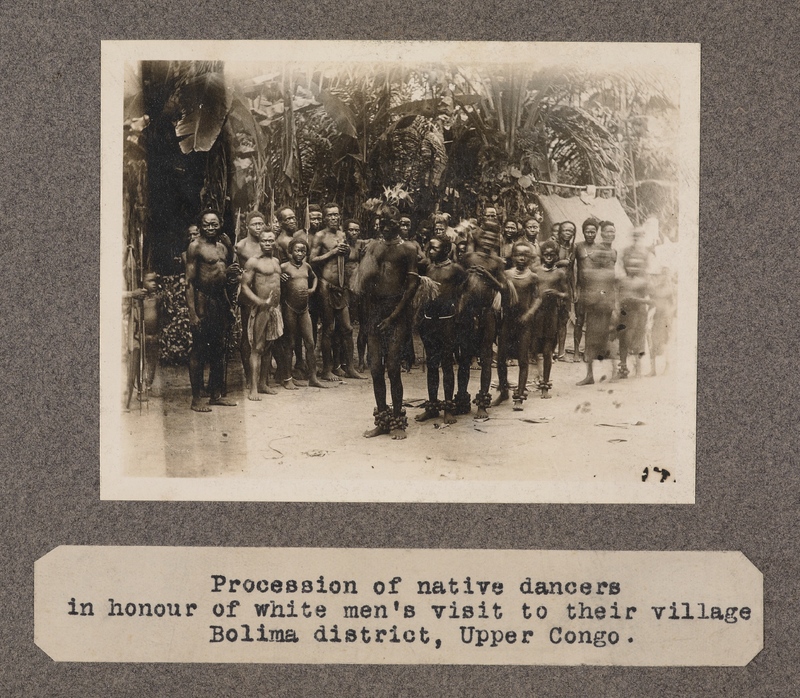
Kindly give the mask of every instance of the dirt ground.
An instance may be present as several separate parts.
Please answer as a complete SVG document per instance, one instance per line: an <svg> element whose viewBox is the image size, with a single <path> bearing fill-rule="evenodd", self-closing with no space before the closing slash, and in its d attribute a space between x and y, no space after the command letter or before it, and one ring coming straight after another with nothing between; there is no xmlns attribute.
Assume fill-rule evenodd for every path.
<svg viewBox="0 0 800 698"><path fill-rule="evenodd" d="M373 397L371 380L344 380L325 390L307 387L263 396L260 403L245 398L241 365L232 360L229 369L229 396L239 401L236 407L215 407L211 413L200 414L189 410L191 394L186 367L159 367L154 396L140 410L137 403L122 416L122 478L208 479L209 491L192 489L190 495L174 488L156 498L225 499L306 501L487 501L632 502L691 501L694 477L694 424L687 422L686 391L670 374L609 382L610 363L606 361L595 385L575 386L585 373L585 364L573 362L568 352L566 362L553 363L551 400L544 400L532 389L522 412L514 412L510 402L489 410L490 419L482 422L460 415L457 425L444 425L440 417L421 424L413 419L421 410L408 406L409 427L406 441L392 441L388 435L366 440L361 434L372 426ZM403 376L406 402L415 406L427 398L424 368L417 366ZM470 391L474 397L480 372L472 371ZM516 368L508 369L510 382L516 381ZM650 370L645 356L642 372Z"/></svg>

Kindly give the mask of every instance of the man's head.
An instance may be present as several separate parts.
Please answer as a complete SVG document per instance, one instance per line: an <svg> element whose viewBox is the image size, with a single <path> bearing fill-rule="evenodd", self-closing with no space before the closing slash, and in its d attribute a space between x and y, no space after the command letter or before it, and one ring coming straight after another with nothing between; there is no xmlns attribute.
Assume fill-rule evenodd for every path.
<svg viewBox="0 0 800 698"><path fill-rule="evenodd" d="M220 234L221 228L221 217L215 210L207 209L200 215L200 232L203 237L210 241L215 241Z"/></svg>
<svg viewBox="0 0 800 698"><path fill-rule="evenodd" d="M513 219L509 219L505 224L503 228L503 236L505 240L510 241L516 239L519 233L518 223Z"/></svg>
<svg viewBox="0 0 800 698"><path fill-rule="evenodd" d="M196 224L192 224L187 227L186 232L186 238L187 244L189 244L199 237L200 233L199 226Z"/></svg>
<svg viewBox="0 0 800 698"><path fill-rule="evenodd" d="M322 208L323 220L327 230L334 231L338 230L341 218L340 210L338 205L334 203L327 203Z"/></svg>
<svg viewBox="0 0 800 698"><path fill-rule="evenodd" d="M555 222L551 224L550 235L549 239L553 239L558 240L559 236L560 229L562 224L559 222Z"/></svg>
<svg viewBox="0 0 800 698"><path fill-rule="evenodd" d="M309 232L313 233L318 231L322 228L323 222L323 216L322 209L317 204L310 204L308 207L308 219L307 223Z"/></svg>
<svg viewBox="0 0 800 698"><path fill-rule="evenodd" d="M399 223L400 215L397 208L390 205L383 205L379 211L380 227L380 231L385 239L391 239L399 235Z"/></svg>
<svg viewBox="0 0 800 698"><path fill-rule="evenodd" d="M302 238L293 238L288 245L288 252L295 264L299 266L303 261L307 254L307 246L305 242Z"/></svg>
<svg viewBox="0 0 800 698"><path fill-rule="evenodd" d="M484 222L490 222L497 223L499 219L496 207L492 206L489 206L484 209Z"/></svg>
<svg viewBox="0 0 800 698"><path fill-rule="evenodd" d="M353 219L349 219L344 223L344 228L347 238L348 242L353 243L359 239L360 237L361 230L359 222Z"/></svg>
<svg viewBox="0 0 800 698"><path fill-rule="evenodd" d="M603 243L609 246L614 242L616 235L615 224L610 221L602 221L600 224L600 233Z"/></svg>
<svg viewBox="0 0 800 698"><path fill-rule="evenodd" d="M540 251L543 263L545 267L552 267L558 259L558 245L552 240L548 240L541 244Z"/></svg>
<svg viewBox="0 0 800 698"><path fill-rule="evenodd" d="M523 269L529 265L533 255L533 249L529 243L523 240L515 243L512 248L512 259L516 268L520 270Z"/></svg>
<svg viewBox="0 0 800 698"><path fill-rule="evenodd" d="M475 234L475 242L478 249L482 252L486 253L496 251L499 245L500 232L500 228L498 224L487 221L484 224L482 229L478 229Z"/></svg>
<svg viewBox="0 0 800 698"><path fill-rule="evenodd" d="M444 261L450 254L452 247L451 241L447 238L438 238L434 237L430 242L429 247L429 257L432 262L436 263Z"/></svg>
<svg viewBox="0 0 800 698"><path fill-rule="evenodd" d="M558 236L556 239L564 246L570 245L574 239L576 234L576 225L571 221L565 221L560 224Z"/></svg>
<svg viewBox="0 0 800 698"><path fill-rule="evenodd" d="M411 239L411 232L412 222L410 217L406 216L401 216L399 222L400 236L405 240Z"/></svg>
<svg viewBox="0 0 800 698"><path fill-rule="evenodd" d="M526 239L530 242L534 242L537 240L540 230L540 224L537 218L533 217L528 217L524 223L524 231Z"/></svg>
<svg viewBox="0 0 800 698"><path fill-rule="evenodd" d="M590 217L585 220L582 225L582 233L585 241L591 245L595 240L598 232L599 222L596 218Z"/></svg>
<svg viewBox="0 0 800 698"><path fill-rule="evenodd" d="M434 235L440 237L445 236L447 228L449 224L449 216L446 214L437 214L434 218Z"/></svg>
<svg viewBox="0 0 800 698"><path fill-rule="evenodd" d="M463 255L467 253L468 246L468 242L466 238L459 238L456 242L456 256L460 259Z"/></svg>
<svg viewBox="0 0 800 698"><path fill-rule="evenodd" d="M297 231L297 218L294 210L290 207L284 207L279 209L276 215L282 231L289 235L293 235L293 233Z"/></svg>
<svg viewBox="0 0 800 698"><path fill-rule="evenodd" d="M251 236L257 241L261 233L266 227L266 220L263 214L258 211L253 211L248 213L245 220L248 233Z"/></svg>
<svg viewBox="0 0 800 698"><path fill-rule="evenodd" d="M271 230L267 230L262 232L259 238L259 242L262 252L266 255L271 255L275 241L275 234Z"/></svg>

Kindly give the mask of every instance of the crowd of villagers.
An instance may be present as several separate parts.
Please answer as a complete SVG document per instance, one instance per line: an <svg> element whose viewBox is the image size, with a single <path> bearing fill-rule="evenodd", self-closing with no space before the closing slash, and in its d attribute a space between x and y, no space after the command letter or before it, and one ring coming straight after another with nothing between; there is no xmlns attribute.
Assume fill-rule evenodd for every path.
<svg viewBox="0 0 800 698"><path fill-rule="evenodd" d="M339 205L309 205L303 230L292 207L278 209L273 222L257 210L246 215L246 236L234 244L223 232L220 214L207 209L188 230L188 247L184 254L188 312L192 334L189 370L192 393L191 409L201 413L237 404L227 393L225 363L226 338L238 312L242 327L240 350L249 401L276 394L275 385L292 391L307 386L322 389L343 378L360 379L369 366L375 395L374 427L363 435L405 438L407 419L403 403L402 373L415 363L413 334L417 332L423 344L428 396L415 420L422 422L441 416L448 425L475 409L474 419L488 419L488 409L509 401L513 410L522 410L530 387L543 398L550 398L552 362L566 360L567 325L573 325L572 361L585 361L586 375L577 385L594 384L594 363L612 357L613 380L629 376L629 358L638 377L647 334L652 374L667 343L675 300L670 273L650 273L641 231L633 231L633 244L618 252L624 274L619 274L614 223L590 218L581 222L564 221L542 231L540 218L500 221L497 208L486 207L481 218L462 221L453 226L446 214L436 215L413 230L412 220L388 204L375 213L372 231L362 231L358 220L344 220ZM150 382L157 362L159 303L158 277L148 274L143 288L132 293L143 309ZM518 364L517 385L509 385L508 365ZM479 386L470 386L471 368L479 368ZM498 392L491 395L493 363L496 367ZM529 362L537 374L529 381Z"/></svg>

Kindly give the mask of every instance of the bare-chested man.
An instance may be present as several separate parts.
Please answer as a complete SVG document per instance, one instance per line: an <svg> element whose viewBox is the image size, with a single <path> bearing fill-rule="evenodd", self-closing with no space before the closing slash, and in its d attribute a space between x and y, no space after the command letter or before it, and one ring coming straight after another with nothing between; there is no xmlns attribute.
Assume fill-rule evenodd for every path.
<svg viewBox="0 0 800 698"><path fill-rule="evenodd" d="M462 414L464 397L468 400L467 386L469 378L469 365L466 360L478 355L481 364L480 389L473 402L477 407L475 419L488 419L487 409L491 404L490 387L491 383L493 344L497 334L497 316L501 305L496 299L506 288L504 261L495 254L499 241L499 225L487 221L482 229L476 230L474 236L476 251L465 254L461 262L467 272L467 277L460 300L458 328L460 342L458 378L457 411Z"/></svg>
<svg viewBox="0 0 800 698"><path fill-rule="evenodd" d="M516 220L510 219L505 222L503 229L503 235L500 246L499 255L504 261L506 269L510 269L514 266L513 258L514 254L513 249L520 236L520 230Z"/></svg>
<svg viewBox="0 0 800 698"><path fill-rule="evenodd" d="M401 377L401 353L411 329L411 300L419 283L415 248L403 242L399 236L399 213L394 206L384 206L381 212L381 237L369 243L360 267L358 289L367 299L369 360L376 406L374 414L376 427L363 435L369 438L388 433L395 439L405 439L407 420L403 406L403 387ZM392 402L391 409L387 406L385 376L388 372Z"/></svg>
<svg viewBox="0 0 800 698"><path fill-rule="evenodd" d="M582 260L582 286L580 290L580 298L584 305L586 326L585 349L585 358L587 366L587 375L578 385L594 384L593 363L596 359L601 361L609 357L609 338L612 316L616 303L616 288L615 269L617 253L611 246L616 236L614 222L604 221L599 224L602 242L585 248L585 255Z"/></svg>
<svg viewBox="0 0 800 698"><path fill-rule="evenodd" d="M456 332L455 316L458 299L461 287L466 278L466 273L460 265L451 261L450 256L452 243L446 238L433 238L428 246L430 263L427 268L427 276L439 286L437 296L421 307L419 330L426 354L428 400L423 406L425 411L416 417L416 421L423 422L439 415L441 409L444 413L444 423L451 424L456 423L454 395L455 381L453 365L455 352ZM439 367L441 367L444 401L438 401Z"/></svg>
<svg viewBox="0 0 800 698"><path fill-rule="evenodd" d="M357 220L349 219L344 225L346 239L350 249L345 262L345 285L348 290L349 303L348 307L351 323L358 322L357 346L358 356L357 370L361 372L366 370L365 358L367 342L366 313L363 296L354 290L355 277L361 260L365 252L368 241L361 239L361 227ZM352 355L353 347L341 344L340 349L340 356L348 352Z"/></svg>
<svg viewBox="0 0 800 698"><path fill-rule="evenodd" d="M583 299L585 282L585 268L591 265L592 252L596 249L596 237L598 232L599 220L591 216L582 223L582 232L584 240L576 243L574 251L574 277L575 281L574 294L574 310L575 314L573 340L574 344L573 362L580 362L580 345L583 334L583 329L586 317L585 303Z"/></svg>
<svg viewBox="0 0 800 698"><path fill-rule="evenodd" d="M539 387L542 398L550 398L549 392L552 388L550 377L555 349L557 344L561 309L568 296L569 288L565 269L557 265L558 257L558 244L553 240L548 240L541 244L542 264L534 268L539 284L539 294L541 302L534 318L532 335L533 351L537 356L542 356L539 372Z"/></svg>
<svg viewBox="0 0 800 698"><path fill-rule="evenodd" d="M291 260L281 264L282 293L281 293L285 335L284 350L288 355L287 364L292 360L290 355L298 336L305 346L309 373L308 385L319 388L328 388L317 380L316 365L310 316L308 311L309 297L316 291L318 282L315 274L306 261L307 245L301 238L295 238L289 243L288 250ZM285 385L291 382L289 378L284 381Z"/></svg>
<svg viewBox="0 0 800 698"><path fill-rule="evenodd" d="M239 272L243 269L250 258L261 256L260 234L268 229L265 216L260 211L252 211L245 217L247 236L236 244L235 249ZM244 294L239 293L239 302L242 331L240 341L240 353L245 376L245 384L249 387L251 380L251 365L250 361L251 349L247 331L251 309L248 299ZM259 389L265 392L269 381L269 360L261 361L258 381Z"/></svg>
<svg viewBox="0 0 800 698"><path fill-rule="evenodd" d="M567 330L570 318L573 314L574 286L573 282L574 244L576 233L576 225L571 221L565 221L559 224L558 234L553 240L557 245L557 257L556 266L565 270L568 288L567 296L559 301L558 308L558 342L556 359L563 362L566 358L565 349Z"/></svg>
<svg viewBox="0 0 800 698"><path fill-rule="evenodd" d="M338 204L326 204L323 208L325 228L318 233L311 244L310 262L317 271L319 279L319 297L322 314L322 326L321 349L323 364L321 378L326 381L335 381L339 379L334 375L333 347L334 331L338 333L337 341L351 348L349 357L341 357L348 362L341 368L345 376L355 379L364 378L355 369L352 360L352 327L350 322L348 290L345 284L345 262L350 253L350 247L339 227L341 217Z"/></svg>
<svg viewBox="0 0 800 698"><path fill-rule="evenodd" d="M303 237L307 244L309 249L309 259L312 245L316 235L322 230L324 224L322 210L320 206L316 204L309 204L307 210L306 231L300 230L295 235L299 237ZM318 329L321 312L321 304L319 291L310 297L309 302L309 312L311 319L314 342L316 347L318 336Z"/></svg>
<svg viewBox="0 0 800 698"><path fill-rule="evenodd" d="M251 307L248 324L242 331L247 333L251 347L250 362L251 366L248 399L255 401L260 401L259 392L275 395L277 391L265 385L266 390L259 390L257 383L257 375L262 356L283 333L283 321L280 304L281 296L281 270L279 262L273 255L275 236L271 229L261 233L259 240L261 251L261 255L247 259L242 277L240 292L245 296Z"/></svg>
<svg viewBox="0 0 800 698"><path fill-rule="evenodd" d="M513 394L514 410L522 410L523 402L527 397L526 387L529 368L533 319L539 305L537 276L530 270L530 262L533 251L528 241L519 241L514 244L512 252L513 267L505 271L507 283L515 289L515 298L507 306L503 317L498 346L497 371L498 375L499 393L492 405L497 405L509 399L508 367L506 362L509 357L517 357L519 366L518 382Z"/></svg>
<svg viewBox="0 0 800 698"><path fill-rule="evenodd" d="M290 260L289 244L295 236L298 230L296 213L289 207L283 207L277 211L276 216L280 226L280 230L276 239L274 256L278 259L281 264Z"/></svg>
<svg viewBox="0 0 800 698"><path fill-rule="evenodd" d="M637 228L632 232L634 243L623 251L621 256L625 276L618 281L618 293L620 314L618 327L619 347L619 357L618 378L625 379L630 374L626 359L632 355L634 362L634 373L637 378L641 375L641 357L644 353L649 304L649 285L647 275L649 252L643 244L644 229Z"/></svg>
<svg viewBox="0 0 800 698"><path fill-rule="evenodd" d="M197 412L211 412L210 407L201 403L204 367L207 362L210 366L209 385L210 405L235 406L235 402L223 397L224 385L225 336L230 326L232 315L232 307L226 291L228 275L228 248L220 241L221 219L215 211L206 211L200 217L200 236L190 244L187 251L186 272L187 289L186 297L193 342L189 360L189 370L192 393L191 409Z"/></svg>
<svg viewBox="0 0 800 698"><path fill-rule="evenodd" d="M533 256L531 260L531 267L541 264L541 258L539 244L539 240L541 228L539 220L534 217L528 217L523 224L523 232L525 240L530 244L533 250Z"/></svg>

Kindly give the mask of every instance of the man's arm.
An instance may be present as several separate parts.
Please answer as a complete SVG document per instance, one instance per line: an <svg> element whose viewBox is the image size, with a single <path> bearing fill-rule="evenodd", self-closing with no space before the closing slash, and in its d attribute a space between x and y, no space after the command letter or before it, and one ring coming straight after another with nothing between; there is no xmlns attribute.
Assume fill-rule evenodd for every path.
<svg viewBox="0 0 800 698"><path fill-rule="evenodd" d="M251 287L256 272L254 259L251 259L246 263L244 272L241 279L240 290L252 306L262 306L269 305L269 300L262 299L255 294Z"/></svg>
<svg viewBox="0 0 800 698"><path fill-rule="evenodd" d="M314 239L309 256L309 262L314 265L321 265L325 263L330 259L341 253L341 243L336 244L330 251L320 253L320 249L324 246L322 244L324 240L325 234L320 235L319 233ZM348 251L349 253L349 245L347 245Z"/></svg>
<svg viewBox="0 0 800 698"><path fill-rule="evenodd" d="M309 295L314 293L317 289L318 281L317 277L310 265L306 264L308 271L308 278L310 283L309 288Z"/></svg>
<svg viewBox="0 0 800 698"><path fill-rule="evenodd" d="M195 326L199 325L199 320L196 314L195 305L195 279L197 271L196 259L198 252L198 243L194 240L187 249L186 258L186 272L185 274L187 283L186 296L186 301L188 309L190 325Z"/></svg>

